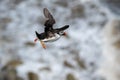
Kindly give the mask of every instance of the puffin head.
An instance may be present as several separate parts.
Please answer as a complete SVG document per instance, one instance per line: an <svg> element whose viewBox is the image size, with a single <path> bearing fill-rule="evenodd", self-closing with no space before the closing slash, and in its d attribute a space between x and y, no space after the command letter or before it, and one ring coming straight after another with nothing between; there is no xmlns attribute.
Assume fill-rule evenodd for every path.
<svg viewBox="0 0 120 80"><path fill-rule="evenodd" d="M62 36L67 36L67 33L63 30L65 30L70 27L68 26L70 25L65 25L64 27L60 28L58 34Z"/></svg>

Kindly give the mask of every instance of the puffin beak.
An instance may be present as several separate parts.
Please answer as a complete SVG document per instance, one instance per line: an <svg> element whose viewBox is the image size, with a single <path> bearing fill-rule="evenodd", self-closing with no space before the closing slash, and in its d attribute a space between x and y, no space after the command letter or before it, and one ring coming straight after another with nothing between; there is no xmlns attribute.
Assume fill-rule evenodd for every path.
<svg viewBox="0 0 120 80"><path fill-rule="evenodd" d="M68 37L67 33L65 32L62 34L66 37Z"/></svg>
<svg viewBox="0 0 120 80"><path fill-rule="evenodd" d="M66 36L67 36L66 32L64 32L63 35Z"/></svg>

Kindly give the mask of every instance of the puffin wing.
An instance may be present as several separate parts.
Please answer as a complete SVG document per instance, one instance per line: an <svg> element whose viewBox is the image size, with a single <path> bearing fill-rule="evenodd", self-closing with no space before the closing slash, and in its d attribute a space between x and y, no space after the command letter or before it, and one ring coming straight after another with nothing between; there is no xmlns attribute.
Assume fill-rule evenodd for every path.
<svg viewBox="0 0 120 80"><path fill-rule="evenodd" d="M69 29L69 25L66 25L60 28L55 29L55 31L63 31L67 29L68 27Z"/></svg>
<svg viewBox="0 0 120 80"><path fill-rule="evenodd" d="M55 23L55 20L47 8L44 8L43 11L44 15L46 18L45 25L44 23L45 28L45 32L46 32L53 29L54 28L52 28Z"/></svg>

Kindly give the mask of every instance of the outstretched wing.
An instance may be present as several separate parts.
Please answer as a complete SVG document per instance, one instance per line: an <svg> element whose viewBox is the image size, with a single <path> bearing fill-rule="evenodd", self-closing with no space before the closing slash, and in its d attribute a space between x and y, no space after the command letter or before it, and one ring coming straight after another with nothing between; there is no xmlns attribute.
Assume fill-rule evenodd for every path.
<svg viewBox="0 0 120 80"><path fill-rule="evenodd" d="M54 23L55 25L55 20L47 8L44 8L43 11L44 15L46 18L45 25L44 23L45 27L45 32L50 31L48 30L54 29L52 27Z"/></svg>
<svg viewBox="0 0 120 80"><path fill-rule="evenodd" d="M65 29L69 28L69 25L66 25L60 28L55 29L57 32L67 30Z"/></svg>

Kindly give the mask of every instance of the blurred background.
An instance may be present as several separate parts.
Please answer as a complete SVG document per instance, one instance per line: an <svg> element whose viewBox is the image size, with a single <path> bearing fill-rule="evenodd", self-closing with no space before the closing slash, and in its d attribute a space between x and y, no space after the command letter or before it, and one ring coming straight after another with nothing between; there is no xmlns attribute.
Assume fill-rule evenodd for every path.
<svg viewBox="0 0 120 80"><path fill-rule="evenodd" d="M118 7L120 7L120 1L118 0L112 0L109 2L110 0L99 0L101 1L95 0L0 0L0 80L107 80L106 77L101 76L103 75L98 74L98 70L99 70L102 63L104 62L103 49L104 44L103 43L103 33L104 27L109 20L113 18L119 17L120 11ZM54 28L61 27L67 24L71 26L66 31L69 37L63 37L57 41L55 42L50 43L46 43L47 49L43 49L40 43L39 42L35 43L34 42L35 37L36 39L35 31L38 31L39 33L43 32L44 28L44 24L45 18L43 14L43 8L47 8L51 12L54 17L56 21ZM117 8L115 7L114 6L114 1L117 3ZM107 3L111 4L107 6Z"/></svg>

